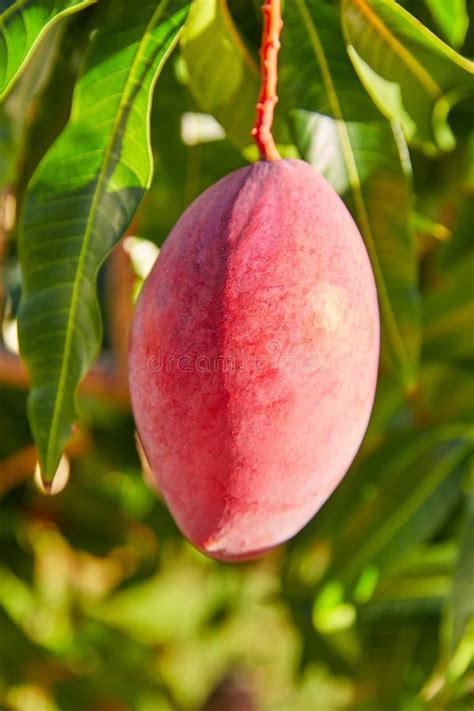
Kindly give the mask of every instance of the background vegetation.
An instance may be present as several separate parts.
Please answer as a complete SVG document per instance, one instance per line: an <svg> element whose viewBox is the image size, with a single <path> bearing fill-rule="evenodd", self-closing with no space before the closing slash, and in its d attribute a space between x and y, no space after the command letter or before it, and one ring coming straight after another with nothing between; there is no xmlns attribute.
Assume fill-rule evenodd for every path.
<svg viewBox="0 0 474 711"><path fill-rule="evenodd" d="M4 711L159 711L200 709L233 711L438 710L468 711L474 706L474 475L472 471L474 330L472 226L473 214L473 64L462 57L472 55L474 33L466 0L286 0L276 135L284 156L301 156L327 177L349 206L364 236L377 278L383 325L383 352L376 405L365 443L344 482L302 534L257 562L232 566L210 561L192 549L178 533L163 503L149 487L136 450L126 384L126 335L134 296L169 230L190 201L215 180L257 156L249 138L258 88L258 52L261 24L258 0L204 0L184 1L0 0L0 317L0 708ZM45 481L50 483L65 445L66 451L49 497L41 493L41 476L32 476L39 456ZM22 350L33 388L27 420L27 373L18 356L17 319ZM100 351L99 359L82 384L77 416L73 391ZM100 316L96 313L94 281L97 270ZM127 236L104 263L104 259L128 227Z"/></svg>

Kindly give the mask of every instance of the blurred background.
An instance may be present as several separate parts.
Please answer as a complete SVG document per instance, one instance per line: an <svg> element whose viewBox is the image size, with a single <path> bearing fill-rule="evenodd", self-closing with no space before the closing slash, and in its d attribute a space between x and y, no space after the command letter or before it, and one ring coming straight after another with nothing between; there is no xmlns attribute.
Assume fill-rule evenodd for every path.
<svg viewBox="0 0 474 711"><path fill-rule="evenodd" d="M40 159L67 121L74 83L96 16L93 8L58 24L38 47L31 62L0 111L0 710L7 711L337 711L357 709L371 711L470 711L474 706L474 477L472 455L474 323L472 229L473 222L474 148L471 108L461 104L451 114L458 147L440 156L412 150L414 215L423 315L421 368L415 384L403 389L391 369L382 365L375 408L367 436L352 469L319 514L295 539L255 562L231 566L206 559L182 538L159 496L150 488L136 445L126 383L127 329L136 295L166 235L190 201L219 178L246 162L242 153L192 93L182 55L174 53L160 77L153 106L152 135L156 175L131 228L100 272L99 287L104 329L101 357L81 387L80 420L48 497L42 492L26 412L28 378L18 356L16 316L22 284L17 253L18 217L27 183ZM403 2L436 33L469 55L473 36L464 2ZM255 56L260 32L258 20L250 20L237 2L234 17ZM287 140L287 155L298 155L296 146Z"/></svg>

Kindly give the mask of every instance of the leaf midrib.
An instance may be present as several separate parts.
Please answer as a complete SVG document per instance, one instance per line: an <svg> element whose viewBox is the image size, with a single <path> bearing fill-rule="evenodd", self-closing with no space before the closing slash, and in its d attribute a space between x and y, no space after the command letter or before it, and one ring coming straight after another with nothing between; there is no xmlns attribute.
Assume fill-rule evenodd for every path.
<svg viewBox="0 0 474 711"><path fill-rule="evenodd" d="M45 470L42 475L47 479L53 475L52 467L56 464L52 459L64 399L65 387L71 355L76 311L79 303L80 290L89 243L91 238L96 215L106 180L110 160L125 112L128 107L127 103L131 94L130 90L135 71L140 62L149 40L150 33L160 16L165 10L170 0L162 0L148 23L137 49L124 86L123 97L119 105L110 138L104 154L104 158L97 181L78 262L71 299L70 314L67 324L63 358L55 403L51 423L46 453Z"/></svg>
<svg viewBox="0 0 474 711"><path fill-rule="evenodd" d="M412 376L410 363L394 314L378 257L361 187L360 177L351 142L337 93L319 35L308 8L305 0L295 0L304 24L309 36L316 60L319 65L331 109L336 119L336 128L340 139L342 152L348 175L349 182L364 236L370 253L373 269L375 273L378 287L378 295L385 318L385 324L393 349L402 365L407 386L411 385Z"/></svg>

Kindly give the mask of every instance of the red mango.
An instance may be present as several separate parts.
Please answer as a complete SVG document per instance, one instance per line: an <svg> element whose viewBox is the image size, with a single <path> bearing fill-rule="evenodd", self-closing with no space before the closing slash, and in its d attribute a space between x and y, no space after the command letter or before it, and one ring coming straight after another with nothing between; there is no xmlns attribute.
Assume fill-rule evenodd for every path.
<svg viewBox="0 0 474 711"><path fill-rule="evenodd" d="M297 159L255 163L223 178L194 201L173 228L140 295L130 335L130 388L137 429L156 481L181 531L196 547L212 557L229 561L253 557L296 534L315 514L344 476L358 449L369 420L375 392L379 351L379 320L376 289L367 251L353 219L332 187L307 164Z"/></svg>

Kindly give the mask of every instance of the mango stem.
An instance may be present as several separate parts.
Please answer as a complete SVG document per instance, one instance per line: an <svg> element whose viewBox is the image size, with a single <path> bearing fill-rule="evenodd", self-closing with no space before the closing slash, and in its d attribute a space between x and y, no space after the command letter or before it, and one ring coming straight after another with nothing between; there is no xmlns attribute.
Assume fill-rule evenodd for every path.
<svg viewBox="0 0 474 711"><path fill-rule="evenodd" d="M280 0L265 0L262 7L263 19L263 29L261 47L260 51L262 80L260 96L257 105L256 121L252 133L260 153L261 159L267 161L281 159L272 135L272 126L275 106L278 100L277 91L278 67L277 59L280 46L279 38L283 24L281 16L281 5Z"/></svg>

